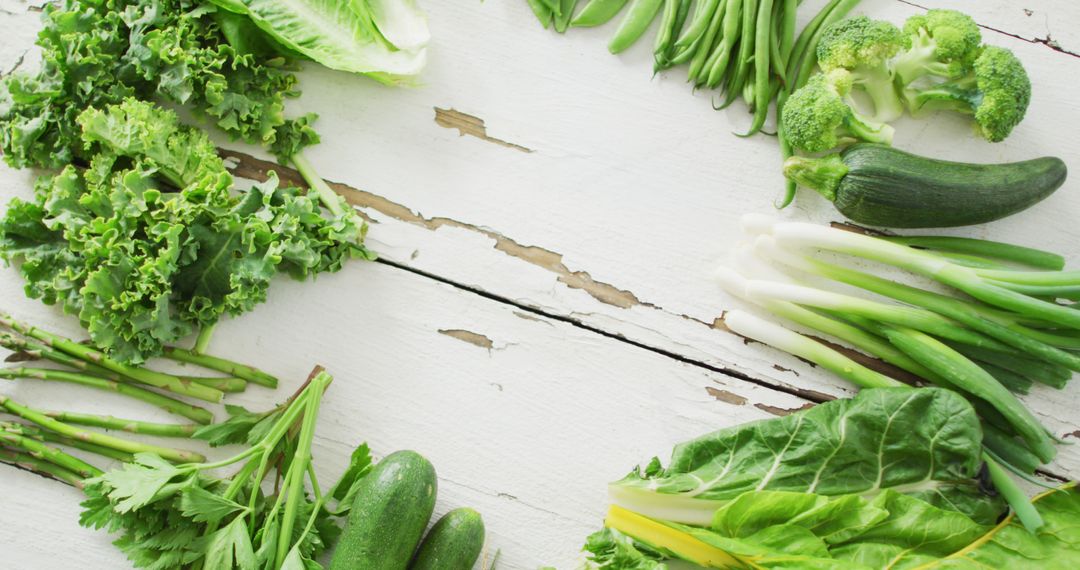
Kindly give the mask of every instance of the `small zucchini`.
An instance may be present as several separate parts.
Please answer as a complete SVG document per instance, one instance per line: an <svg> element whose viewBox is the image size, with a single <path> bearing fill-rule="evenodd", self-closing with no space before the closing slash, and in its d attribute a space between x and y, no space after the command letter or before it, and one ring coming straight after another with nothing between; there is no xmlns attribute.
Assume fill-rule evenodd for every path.
<svg viewBox="0 0 1080 570"><path fill-rule="evenodd" d="M480 514L470 508L460 508L448 512L435 524L424 539L409 570L471 570L479 557L484 544L485 528Z"/></svg>
<svg viewBox="0 0 1080 570"><path fill-rule="evenodd" d="M950 162L918 156L884 145L862 143L850 146L839 153L819 158L791 157L784 164L785 176L822 194L846 217L858 223L876 226L899 228L955 227L994 221L1022 211L1047 197L1062 185L1067 175L1066 165L1059 158L1047 157L1007 164L973 164Z"/></svg>
<svg viewBox="0 0 1080 570"><path fill-rule="evenodd" d="M430 462L418 453L411 451L398 451L384 458L360 482L346 527L332 558L329 570L406 570L430 520L435 504L437 489L436 473Z"/></svg>

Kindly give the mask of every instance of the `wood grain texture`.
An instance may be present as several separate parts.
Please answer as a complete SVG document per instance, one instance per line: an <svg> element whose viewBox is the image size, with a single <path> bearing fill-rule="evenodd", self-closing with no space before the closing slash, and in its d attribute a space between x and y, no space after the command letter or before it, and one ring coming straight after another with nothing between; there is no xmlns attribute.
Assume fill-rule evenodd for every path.
<svg viewBox="0 0 1080 570"><path fill-rule="evenodd" d="M439 513L466 504L483 512L491 536L488 550L502 549L502 568L573 567L583 537L601 522L605 483L674 443L716 428L787 412L825 398L850 394L851 388L802 362L735 337L717 324L724 310L740 306L713 286L707 276L738 237L737 220L745 212L769 212L782 184L774 138L735 138L750 120L740 105L715 113L708 93L691 94L679 68L651 80L648 41L615 58L604 48L614 26L557 35L540 27L523 1L461 2L426 0L435 43L421 87L399 91L313 66L302 74L303 95L289 112L319 112L323 141L309 156L372 219L371 246L392 264L358 264L311 284L276 282L269 303L250 315L223 323L213 345L240 360L256 363L285 379L277 393L255 387L231 401L255 408L270 406L297 385L316 362L337 375L320 422L315 457L324 481L339 473L352 447L366 439L379 455L410 447L431 456L440 474ZM1006 0L976 2L866 0L858 11L897 22L924 7L962 7L985 26L986 41L1011 48L1025 61L1036 87L1029 117L1006 142L994 145L973 138L965 121L947 116L898 123L897 146L950 159L995 162L1055 153L1080 170L1080 99L1073 88L1080 64L1076 57L1080 12L1072 0L1030 2L1031 15ZM0 468L0 541L12 569L126 568L105 535L77 528L77 492L23 472ZM1073 178L1050 200L1011 220L947 233L1007 240L1058 250L1080 264L1080 182ZM38 16L22 1L0 0L0 72L31 63ZM28 402L116 413L118 400L70 388L24 384L0 389ZM1057 434L1078 432L1076 385L1059 392L1038 389L1025 399ZM77 335L73 321L23 297L15 271L0 270L1 306L27 319ZM824 201L806 193L784 216L826 222L838 219ZM0 201L30 194L31 174L0 167ZM1080 476L1080 450L1064 446L1056 472ZM263 159L258 151L219 139L220 144ZM130 415L164 421L151 410L132 409ZM823 2L807 0L804 18ZM1050 37L1064 52L1040 41Z"/></svg>

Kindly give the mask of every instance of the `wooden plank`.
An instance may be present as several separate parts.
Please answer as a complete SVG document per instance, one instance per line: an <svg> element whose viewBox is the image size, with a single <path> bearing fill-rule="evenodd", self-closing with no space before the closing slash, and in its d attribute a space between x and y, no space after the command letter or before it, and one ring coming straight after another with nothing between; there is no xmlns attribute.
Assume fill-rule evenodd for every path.
<svg viewBox="0 0 1080 570"><path fill-rule="evenodd" d="M705 370L382 264L358 263L314 283L275 281L268 303L249 315L221 323L212 347L278 374L284 380L277 391L253 387L232 402L263 410L293 392L316 362L336 375L321 410L314 454L320 478L327 485L344 468L352 448L366 440L378 455L405 448L418 450L434 461L440 477L438 513L467 504L484 513L490 534L489 553L501 548L504 568L534 568L545 563L570 568L586 535L599 526L605 508L604 485L653 455L665 455L674 443L716 429L800 407L807 401ZM106 534L77 528L77 491L4 466L0 471L0 487L8 490L0 520L0 538L10 568L117 568L125 565ZM68 386L22 383L0 385L0 391L18 400L46 407L128 415L141 419L169 421L164 416L111 396ZM14 271L0 272L0 294L6 308L26 320L78 336L74 321L22 297ZM58 540L73 546L57 551Z"/></svg>

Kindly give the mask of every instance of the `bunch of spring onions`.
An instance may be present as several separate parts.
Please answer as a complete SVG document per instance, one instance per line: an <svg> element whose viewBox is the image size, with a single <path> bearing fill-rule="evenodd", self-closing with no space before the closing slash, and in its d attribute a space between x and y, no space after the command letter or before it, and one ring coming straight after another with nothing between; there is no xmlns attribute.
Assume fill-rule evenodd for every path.
<svg viewBox="0 0 1080 570"><path fill-rule="evenodd" d="M545 27L553 26L560 33L571 27L592 27L607 23L625 9L624 14L609 44L611 53L619 53L637 42L659 16L660 22L654 45L654 72L688 64L688 80L696 88L722 89L723 98L716 108L725 108L741 96L755 117L746 136L759 132L765 124L771 102L777 99L778 106L799 87L806 83L817 62L816 48L823 29L843 18L857 5L859 0L830 0L796 37L796 19L799 0L589 0L578 10L578 0L528 0L529 5ZM781 139L786 159L792 151Z"/></svg>
<svg viewBox="0 0 1080 570"><path fill-rule="evenodd" d="M886 362L888 374L864 366L840 352L804 335L740 311L729 312L724 319L729 330L814 362L861 387L895 386L903 376L961 392L975 405L984 423L984 442L988 455L1025 477L1056 456L1055 438L1017 398L1037 382L1061 389L1080 367L1080 271L1063 271L1064 260L1055 254L1007 244L964 238L930 237L878 237L807 223L782 222L768 216L748 215L742 221L749 239L737 247L731 266L719 269L716 276L726 290L800 327ZM921 276L947 288L948 294L914 286L836 262L837 257L887 265ZM874 298L835 290L834 283L872 293Z"/></svg>

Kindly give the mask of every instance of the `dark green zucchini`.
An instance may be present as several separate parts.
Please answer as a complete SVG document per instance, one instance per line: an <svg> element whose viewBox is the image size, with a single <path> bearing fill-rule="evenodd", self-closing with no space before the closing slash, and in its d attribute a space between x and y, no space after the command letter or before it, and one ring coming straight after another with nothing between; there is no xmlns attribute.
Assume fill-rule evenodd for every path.
<svg viewBox="0 0 1080 570"><path fill-rule="evenodd" d="M1068 170L1063 161L1053 156L1006 164L970 164L944 161L918 156L884 145L863 143L850 146L840 153L819 158L791 157L784 164L785 176L820 193L832 202L841 213L852 221L868 225L897 228L954 227L994 221L1022 211L1047 197L1063 184Z"/></svg>
<svg viewBox="0 0 1080 570"><path fill-rule="evenodd" d="M458 508L447 513L435 524L424 539L409 570L471 570L479 557L485 540L485 528L480 514L471 508Z"/></svg>
<svg viewBox="0 0 1080 570"><path fill-rule="evenodd" d="M435 505L437 486L436 473L431 463L414 451L398 451L384 458L360 482L346 527L335 550L329 570L406 570L426 529Z"/></svg>

